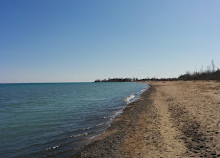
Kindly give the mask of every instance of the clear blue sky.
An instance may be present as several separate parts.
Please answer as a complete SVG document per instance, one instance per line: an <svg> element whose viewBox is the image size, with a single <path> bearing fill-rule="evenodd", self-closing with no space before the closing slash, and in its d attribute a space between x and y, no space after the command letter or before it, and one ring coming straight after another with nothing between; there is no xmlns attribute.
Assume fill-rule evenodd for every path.
<svg viewBox="0 0 220 158"><path fill-rule="evenodd" d="M137 77L141 78L150 77L177 77L188 70L190 71L199 70L203 64L204 69L208 66L213 58L216 65L220 68L220 0L150 0L58 0L0 0L0 82L60 82L91 81L111 77Z"/></svg>

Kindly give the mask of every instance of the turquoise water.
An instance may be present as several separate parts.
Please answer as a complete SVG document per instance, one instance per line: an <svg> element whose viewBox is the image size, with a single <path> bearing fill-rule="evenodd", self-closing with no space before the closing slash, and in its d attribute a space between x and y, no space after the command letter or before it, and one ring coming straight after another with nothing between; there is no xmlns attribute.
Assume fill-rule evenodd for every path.
<svg viewBox="0 0 220 158"><path fill-rule="evenodd" d="M73 153L79 148L86 144L93 138L102 133L107 127L116 115L120 113L126 104L137 98L143 90L147 88L147 84L135 83L44 83L36 83L34 84L0 84L0 153L1 157L47 157L51 156L56 157L65 157Z"/></svg>

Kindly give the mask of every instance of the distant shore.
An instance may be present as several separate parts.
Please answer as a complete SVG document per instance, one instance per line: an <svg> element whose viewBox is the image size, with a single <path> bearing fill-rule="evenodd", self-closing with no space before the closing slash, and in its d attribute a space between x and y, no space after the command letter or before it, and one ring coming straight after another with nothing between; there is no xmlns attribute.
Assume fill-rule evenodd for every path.
<svg viewBox="0 0 220 158"><path fill-rule="evenodd" d="M220 105L220 83L213 81L209 82L205 81L181 81L161 82L150 82L150 88L143 93L139 99L131 103L125 108L123 113L116 118L108 129L101 136L72 156L73 158L78 157L131 157L212 157L219 157L220 155Z"/></svg>

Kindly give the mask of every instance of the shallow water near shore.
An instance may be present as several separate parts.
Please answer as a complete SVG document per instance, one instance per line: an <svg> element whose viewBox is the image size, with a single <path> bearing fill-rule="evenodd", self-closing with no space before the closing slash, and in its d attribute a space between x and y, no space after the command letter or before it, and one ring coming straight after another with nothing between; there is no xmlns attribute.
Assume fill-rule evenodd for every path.
<svg viewBox="0 0 220 158"><path fill-rule="evenodd" d="M19 84L0 84L0 141L0 155L4 157L47 157L51 156L56 157L68 156L74 153L79 148L88 143L92 138L97 136L103 132L109 125L116 115L120 114L125 106L129 103L137 99L143 90L149 87L145 84L137 83L133 83L53 83Z"/></svg>

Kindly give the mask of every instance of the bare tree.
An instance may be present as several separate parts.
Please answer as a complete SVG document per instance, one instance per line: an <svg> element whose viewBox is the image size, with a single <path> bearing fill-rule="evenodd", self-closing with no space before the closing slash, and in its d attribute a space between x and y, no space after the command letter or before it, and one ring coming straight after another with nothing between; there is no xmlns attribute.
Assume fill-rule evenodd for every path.
<svg viewBox="0 0 220 158"><path fill-rule="evenodd" d="M203 73L203 66L202 64L200 71L200 73Z"/></svg>
<svg viewBox="0 0 220 158"><path fill-rule="evenodd" d="M215 72L215 65L213 60L211 60L211 62L212 72Z"/></svg>

